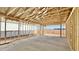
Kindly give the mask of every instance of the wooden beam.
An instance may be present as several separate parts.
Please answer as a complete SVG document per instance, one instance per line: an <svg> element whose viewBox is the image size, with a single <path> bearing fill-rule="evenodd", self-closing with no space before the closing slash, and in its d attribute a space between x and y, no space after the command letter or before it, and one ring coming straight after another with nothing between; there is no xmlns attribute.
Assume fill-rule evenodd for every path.
<svg viewBox="0 0 79 59"><path fill-rule="evenodd" d="M38 8L34 8L31 13L28 17L28 18L33 17L37 15L39 11L38 12ZM27 18L26 16L25 20Z"/></svg>
<svg viewBox="0 0 79 59"><path fill-rule="evenodd" d="M7 7L7 9L5 13L6 16L7 14L10 10L11 7Z"/></svg>
<svg viewBox="0 0 79 59"><path fill-rule="evenodd" d="M61 14L66 13L66 15L69 11L70 13L69 9L68 11L60 13ZM39 15L44 16L42 14Z"/></svg>
<svg viewBox="0 0 79 59"><path fill-rule="evenodd" d="M5 15L5 14L0 12L0 15L5 17L7 19L18 21L20 20L25 21L23 19L16 17L14 17L10 15Z"/></svg>
<svg viewBox="0 0 79 59"><path fill-rule="evenodd" d="M16 9L17 10L13 12L15 13L12 15L14 17L18 12L20 8L20 7Z"/></svg>
<svg viewBox="0 0 79 59"><path fill-rule="evenodd" d="M24 11L20 13L19 13L13 17L20 17L29 9L27 8L25 9L24 10Z"/></svg>
<svg viewBox="0 0 79 59"><path fill-rule="evenodd" d="M60 15L63 15L64 13L64 15L70 12L70 10L66 10L68 11L61 12ZM57 15L57 13L50 13L45 16L51 15L49 16L56 15Z"/></svg>
<svg viewBox="0 0 79 59"><path fill-rule="evenodd" d="M47 13L59 13L70 9L72 8L64 8L62 9L61 9L57 11L57 10L50 12Z"/></svg>
<svg viewBox="0 0 79 59"><path fill-rule="evenodd" d="M40 11L37 7L35 11L37 12L33 14L33 13L30 15L31 17L41 15L42 15L42 14L46 9L47 8L42 8ZM37 17L35 17L35 18L36 18Z"/></svg>
<svg viewBox="0 0 79 59"><path fill-rule="evenodd" d="M65 20L65 22L66 22L71 12L69 12Z"/></svg>
<svg viewBox="0 0 79 59"><path fill-rule="evenodd" d="M27 12L32 9L35 9L33 8L28 8L26 9L22 12L16 15L15 17L20 17L24 14L26 13L26 17L27 15L27 13L25 12Z"/></svg>
<svg viewBox="0 0 79 59"><path fill-rule="evenodd" d="M14 8L10 11L6 14L9 15L17 9L17 7Z"/></svg>
<svg viewBox="0 0 79 59"><path fill-rule="evenodd" d="M28 17L29 19L27 20L27 17L25 18L14 17L10 15L14 11L15 12L15 11L17 8L15 9L14 10L13 9L7 13L9 13L9 15L6 15L4 13L2 13L7 19L13 19L13 20L16 20L19 21L19 20L22 20L22 21L30 21L37 24L38 23L38 24L44 24L40 22L40 20L38 21L38 20L32 20L35 19L36 16L38 16L38 8L36 8L37 10L36 12L37 13L36 16ZM48 10L44 8L40 10L43 11ZM65 9L70 9L70 8L64 8L64 9L61 9L65 11ZM31 10L29 9L31 11L33 10L33 8L31 8ZM49 22L47 22L45 24L49 24ZM59 12L59 10L57 12ZM16 12L18 12L16 11ZM13 10L13 11L12 11ZM33 13L33 12L32 12ZM1 14L1 13L0 13ZM15 13L14 13L15 14ZM33 14L32 14L33 15ZM44 19L43 19L44 20Z"/></svg>
<svg viewBox="0 0 79 59"><path fill-rule="evenodd" d="M33 14L33 11L35 11L35 9L33 9L32 13L31 11L32 14L25 18L24 20L28 18L30 18L30 16L32 17L36 16L34 15L35 13ZM36 14L38 14L37 8L38 9L37 7L36 9ZM40 11L44 11L45 8L44 8ZM32 15L34 16L31 16ZM35 18L33 18L33 19L34 19Z"/></svg>
<svg viewBox="0 0 79 59"><path fill-rule="evenodd" d="M72 14L76 8L75 6L73 9L72 7L72 10L66 21L67 22L70 18Z"/></svg>
<svg viewBox="0 0 79 59"><path fill-rule="evenodd" d="M43 21L46 22L46 19L43 18ZM63 17L65 17L64 15ZM50 21L47 19L48 21ZM67 13L65 12L67 14ZM47 16L45 18L46 18ZM51 16L51 17L53 17ZM57 22L58 22L59 20ZM58 16L58 15L57 15ZM62 16L61 16L62 17ZM49 17L48 17L49 18ZM57 19L57 18L56 18ZM52 19L51 20L52 20Z"/></svg>
<svg viewBox="0 0 79 59"><path fill-rule="evenodd" d="M38 24L42 24L41 23L36 21L28 20L30 22Z"/></svg>
<svg viewBox="0 0 79 59"><path fill-rule="evenodd" d="M26 16L24 19L24 20L28 18L33 18L35 16L36 12L35 13L35 8L34 8L31 13L31 14L27 16L27 13Z"/></svg>
<svg viewBox="0 0 79 59"><path fill-rule="evenodd" d="M39 12L38 10L38 14L41 14L45 12L46 10L46 8L42 8Z"/></svg>
<svg viewBox="0 0 79 59"><path fill-rule="evenodd" d="M35 11L35 8L34 8L28 13L31 14Z"/></svg>

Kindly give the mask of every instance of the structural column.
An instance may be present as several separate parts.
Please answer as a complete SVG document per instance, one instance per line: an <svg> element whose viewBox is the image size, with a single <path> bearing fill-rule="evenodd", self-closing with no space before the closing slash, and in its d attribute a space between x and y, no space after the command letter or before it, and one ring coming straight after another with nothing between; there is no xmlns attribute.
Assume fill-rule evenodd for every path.
<svg viewBox="0 0 79 59"><path fill-rule="evenodd" d="M41 29L42 31L42 35L44 35L44 27L43 25Z"/></svg>
<svg viewBox="0 0 79 59"><path fill-rule="evenodd" d="M29 22L27 22L27 33L29 36Z"/></svg>
<svg viewBox="0 0 79 59"><path fill-rule="evenodd" d="M31 25L31 34L33 34L33 25Z"/></svg>
<svg viewBox="0 0 79 59"><path fill-rule="evenodd" d="M27 29L27 35L28 33L28 23L26 24L27 26L26 31Z"/></svg>
<svg viewBox="0 0 79 59"><path fill-rule="evenodd" d="M1 36L1 18L0 20L0 38Z"/></svg>
<svg viewBox="0 0 79 59"><path fill-rule="evenodd" d="M42 25L40 25L40 35L44 35L44 26Z"/></svg>
<svg viewBox="0 0 79 59"><path fill-rule="evenodd" d="M5 24L5 35L4 33L5 37L5 43L6 41L6 37L7 31L6 33L7 22L6 24L7 20L6 18L4 22Z"/></svg>
<svg viewBox="0 0 79 59"><path fill-rule="evenodd" d="M62 36L62 24L60 24L60 39Z"/></svg>
<svg viewBox="0 0 79 59"><path fill-rule="evenodd" d="M21 26L20 22L18 22L18 38L20 38L20 26Z"/></svg>
<svg viewBox="0 0 79 59"><path fill-rule="evenodd" d="M45 26L43 26L43 36L45 33Z"/></svg>
<svg viewBox="0 0 79 59"><path fill-rule="evenodd" d="M32 23L30 29L31 31L31 35L32 33Z"/></svg>
<svg viewBox="0 0 79 59"><path fill-rule="evenodd" d="M20 23L21 29L21 35L22 37L24 33L23 30L23 23L22 22Z"/></svg>
<svg viewBox="0 0 79 59"><path fill-rule="evenodd" d="M25 24L25 36L26 34L26 22Z"/></svg>
<svg viewBox="0 0 79 59"><path fill-rule="evenodd" d="M40 26L40 36L41 34L41 24Z"/></svg>
<svg viewBox="0 0 79 59"><path fill-rule="evenodd" d="M45 27L44 25L43 28L43 34L44 36Z"/></svg>
<svg viewBox="0 0 79 59"><path fill-rule="evenodd" d="M22 25L23 33L24 36L24 22Z"/></svg>
<svg viewBox="0 0 79 59"><path fill-rule="evenodd" d="M29 21L27 26L28 28L28 36L30 34L29 27Z"/></svg>

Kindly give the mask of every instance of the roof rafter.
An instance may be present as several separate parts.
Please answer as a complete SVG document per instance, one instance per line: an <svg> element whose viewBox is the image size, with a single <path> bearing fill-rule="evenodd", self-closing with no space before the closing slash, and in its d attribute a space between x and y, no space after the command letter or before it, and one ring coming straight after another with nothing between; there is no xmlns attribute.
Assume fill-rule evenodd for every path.
<svg viewBox="0 0 79 59"><path fill-rule="evenodd" d="M12 10L7 13L7 15L9 15L17 9L19 7L16 7L12 9Z"/></svg>
<svg viewBox="0 0 79 59"><path fill-rule="evenodd" d="M60 7L62 8L58 7L39 7L41 8L35 7L28 7L30 8L24 7L17 7L11 8L13 7L9 7L7 8L1 8L0 11L0 15L6 16L5 17L5 18L13 20L20 21L20 20L26 22L28 21L32 23L33 21L33 23L37 23L43 25L55 24L59 23L57 24L61 23L64 23L68 17L72 8L70 6L69 8L65 7ZM21 8L22 8L22 9L21 10Z"/></svg>
<svg viewBox="0 0 79 59"><path fill-rule="evenodd" d="M7 9L5 13L6 16L7 14L10 10L10 7L7 7Z"/></svg>
<svg viewBox="0 0 79 59"><path fill-rule="evenodd" d="M19 11L20 7L18 7L14 13L13 16L14 17L17 13Z"/></svg>
<svg viewBox="0 0 79 59"><path fill-rule="evenodd" d="M26 8L25 10L24 8L24 11L14 16L15 17L20 17L30 8Z"/></svg>
<svg viewBox="0 0 79 59"><path fill-rule="evenodd" d="M57 11L57 10L50 12L46 13L48 14L53 13L51 14L56 13L63 12L72 8L64 8L62 9L61 9Z"/></svg>

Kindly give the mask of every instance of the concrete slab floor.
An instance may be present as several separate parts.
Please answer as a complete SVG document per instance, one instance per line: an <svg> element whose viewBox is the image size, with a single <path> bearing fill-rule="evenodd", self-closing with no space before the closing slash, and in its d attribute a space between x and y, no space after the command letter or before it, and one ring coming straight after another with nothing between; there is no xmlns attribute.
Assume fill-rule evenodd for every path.
<svg viewBox="0 0 79 59"><path fill-rule="evenodd" d="M34 36L32 37L27 39L27 38L22 40L18 40L9 44L3 45L0 46L0 51L70 51L70 49L67 41L66 38L62 37L64 38L50 36Z"/></svg>

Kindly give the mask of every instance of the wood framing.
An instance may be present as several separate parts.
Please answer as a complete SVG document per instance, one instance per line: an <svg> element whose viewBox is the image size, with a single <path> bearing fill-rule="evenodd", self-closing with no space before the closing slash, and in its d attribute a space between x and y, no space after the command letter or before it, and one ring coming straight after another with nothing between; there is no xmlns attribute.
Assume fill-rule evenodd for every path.
<svg viewBox="0 0 79 59"><path fill-rule="evenodd" d="M0 20L0 37L1 37L1 20ZM0 18L1 19L1 18Z"/></svg>
<svg viewBox="0 0 79 59"><path fill-rule="evenodd" d="M79 29L78 24L79 26L78 21L79 23L78 19L79 21L79 9L77 8L75 8L73 9L71 14L66 22L66 29L67 37L71 50L78 51L79 51L79 30L78 32Z"/></svg>
<svg viewBox="0 0 79 59"><path fill-rule="evenodd" d="M54 24L58 24L56 23L60 24L60 19L57 17L59 12L59 15L60 13L61 19L64 23L67 19L67 16L68 18L70 11L71 13L72 7L39 7L41 8L35 7L6 7L7 9L5 12L5 6L4 8L3 6L4 9L1 9L0 7L0 15L4 16L8 19L14 20L17 21L17 20L20 21L18 20L27 21L27 19L31 21L32 24L32 22L36 24L37 23L41 24L42 23L42 25L49 25L52 24L50 25ZM1 12L3 11L6 13ZM38 19L39 17L39 21ZM57 22L56 20L57 18ZM58 11L57 12L57 10L58 10ZM38 18L37 19L37 17L38 17ZM41 21L42 19L42 22Z"/></svg>
<svg viewBox="0 0 79 59"><path fill-rule="evenodd" d="M7 31L7 22L6 24L7 20L8 19L4 18L5 20L4 24L5 22L5 28L4 26L5 31L5 35L4 33L5 39L5 43L6 41L7 33L6 29Z"/></svg>

